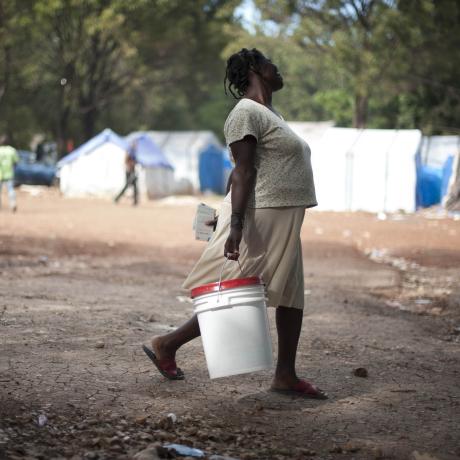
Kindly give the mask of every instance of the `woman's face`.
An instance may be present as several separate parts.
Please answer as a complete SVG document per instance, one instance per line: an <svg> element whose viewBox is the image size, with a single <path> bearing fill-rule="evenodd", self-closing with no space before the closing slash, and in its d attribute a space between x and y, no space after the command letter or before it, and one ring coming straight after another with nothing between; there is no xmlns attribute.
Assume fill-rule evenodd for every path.
<svg viewBox="0 0 460 460"><path fill-rule="evenodd" d="M262 77L270 86L273 92L280 90L283 86L283 79L276 65L272 63L270 59L266 58L263 62L261 66L261 71L260 73Z"/></svg>

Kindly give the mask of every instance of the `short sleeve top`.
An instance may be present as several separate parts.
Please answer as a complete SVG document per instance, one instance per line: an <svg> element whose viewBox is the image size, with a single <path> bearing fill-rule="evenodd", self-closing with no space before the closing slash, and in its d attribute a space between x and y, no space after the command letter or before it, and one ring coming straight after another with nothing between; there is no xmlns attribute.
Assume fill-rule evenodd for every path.
<svg viewBox="0 0 460 460"><path fill-rule="evenodd" d="M242 98L230 113L225 123L224 130L227 146L242 139L249 134L257 140L255 163L257 174L254 190L249 198L248 207L253 208L282 207L295 206L312 207L317 205L313 174L311 164L311 152L307 143L293 132L285 121L264 105L247 98Z"/></svg>
<svg viewBox="0 0 460 460"><path fill-rule="evenodd" d="M0 146L0 180L9 180L13 179L14 175L14 164L19 161L19 158L16 149L10 146Z"/></svg>

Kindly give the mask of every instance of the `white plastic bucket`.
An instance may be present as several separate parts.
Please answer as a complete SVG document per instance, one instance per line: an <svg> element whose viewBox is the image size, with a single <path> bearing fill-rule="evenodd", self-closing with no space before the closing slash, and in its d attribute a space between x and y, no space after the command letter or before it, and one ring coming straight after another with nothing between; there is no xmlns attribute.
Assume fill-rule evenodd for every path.
<svg viewBox="0 0 460 460"><path fill-rule="evenodd" d="M260 278L253 277L224 281L201 286L192 290L192 296L199 323L208 370L211 379L257 371L273 367L273 358L266 303L265 288Z"/></svg>

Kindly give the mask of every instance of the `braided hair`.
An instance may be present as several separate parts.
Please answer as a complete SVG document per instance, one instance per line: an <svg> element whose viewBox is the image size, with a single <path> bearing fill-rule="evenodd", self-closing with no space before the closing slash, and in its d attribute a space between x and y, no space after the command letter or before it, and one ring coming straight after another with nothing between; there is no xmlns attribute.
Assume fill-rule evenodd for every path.
<svg viewBox="0 0 460 460"><path fill-rule="evenodd" d="M249 85L249 71L252 70L258 73L261 69L261 65L266 58L260 51L255 48L249 50L244 48L240 51L232 55L227 61L226 73L224 80L224 88L226 96L227 94L227 88L235 99L240 99L244 94Z"/></svg>

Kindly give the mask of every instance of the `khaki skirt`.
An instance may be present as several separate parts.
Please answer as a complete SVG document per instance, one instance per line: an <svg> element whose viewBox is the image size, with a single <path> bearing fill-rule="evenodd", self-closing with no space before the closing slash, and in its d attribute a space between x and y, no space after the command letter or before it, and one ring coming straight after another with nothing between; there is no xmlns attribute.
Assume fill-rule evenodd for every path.
<svg viewBox="0 0 460 460"><path fill-rule="evenodd" d="M280 306L304 309L304 282L302 252L300 233L305 213L305 207L280 207L271 208L247 209L243 232L243 238L240 245L240 255L239 260L243 273L241 272L238 262L230 260L226 262L222 276L222 280L232 279L253 276L261 276L267 288L269 306L275 307ZM183 284L184 289L190 289L205 284L219 281L220 274L225 261L224 252L224 246L230 230L231 202L227 199L222 203L216 230L203 253Z"/></svg>

